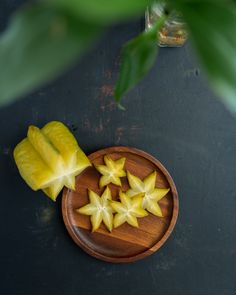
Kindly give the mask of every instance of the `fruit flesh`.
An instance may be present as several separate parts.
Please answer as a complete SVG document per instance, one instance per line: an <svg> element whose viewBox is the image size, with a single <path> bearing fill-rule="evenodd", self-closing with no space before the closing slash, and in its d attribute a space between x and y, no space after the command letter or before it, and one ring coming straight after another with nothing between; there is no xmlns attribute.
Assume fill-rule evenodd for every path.
<svg viewBox="0 0 236 295"><path fill-rule="evenodd" d="M163 214L159 205L158 202L159 201L169 192L169 188L165 189L160 188L156 188L156 179L157 175L156 171L154 171L146 177L143 181L129 172L127 172L127 176L130 187L130 188L127 192L128 196L132 197L138 193L144 193L142 204L143 209L144 209L156 216L161 217L163 217Z"/></svg>
<svg viewBox="0 0 236 295"><path fill-rule="evenodd" d="M101 197L93 191L89 190L89 197L90 203L76 210L79 213L85 215L89 215L90 217L91 222L92 226L92 232L96 231L99 227L102 222L104 223L106 227L110 232L112 231L113 223L113 212L112 208L109 203L112 199L111 194L109 187L106 187L106 188L101 196Z"/></svg>
<svg viewBox="0 0 236 295"><path fill-rule="evenodd" d="M125 193L121 191L120 192L119 194L120 198L120 202L116 201L112 201L110 202L111 206L116 213L114 217L114 228L116 228L126 222L130 225L134 227L138 227L139 225L138 224L137 217L144 217L148 215L148 214L142 207L142 202L144 194L142 193L137 194L131 198Z"/></svg>
<svg viewBox="0 0 236 295"><path fill-rule="evenodd" d="M124 171L124 167L126 158L121 158L117 160L113 161L110 157L106 156L104 156L104 159L105 165L95 165L95 167L102 175L100 179L99 184L100 188L112 183L118 186L121 186L121 182L120 178L126 176L126 172Z"/></svg>

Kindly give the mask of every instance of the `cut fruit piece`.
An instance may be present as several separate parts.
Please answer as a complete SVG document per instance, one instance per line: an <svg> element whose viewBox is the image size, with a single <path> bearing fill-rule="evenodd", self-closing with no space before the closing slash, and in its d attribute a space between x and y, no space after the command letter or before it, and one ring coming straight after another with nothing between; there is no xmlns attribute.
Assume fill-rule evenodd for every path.
<svg viewBox="0 0 236 295"><path fill-rule="evenodd" d="M109 187L106 187L101 197L93 191L89 190L89 197L90 203L78 209L76 209L77 212L84 215L89 215L90 217L91 222L92 226L92 232L96 231L99 227L102 222L102 220L106 227L110 232L112 231L113 223L113 212L112 208L108 202L112 199L111 194Z"/></svg>
<svg viewBox="0 0 236 295"><path fill-rule="evenodd" d="M106 165L95 165L95 167L102 175L99 182L99 186L102 187L103 187L109 184L110 183L112 183L118 186L121 186L121 182L120 177L124 177L126 176L126 172L124 170L124 166L126 158L121 158L115 161L113 161L110 157L106 156L104 156L104 161Z"/></svg>
<svg viewBox="0 0 236 295"><path fill-rule="evenodd" d="M144 196L142 202L142 207L154 215L161 217L163 217L163 215L160 207L158 203L158 201L162 199L169 191L169 187L168 189L164 189L156 188L156 175L157 177L156 171L154 171L146 177L143 181L129 172L127 172L127 176L129 183L129 184L131 188L125 193L129 196L132 197L139 193L143 192Z"/></svg>
<svg viewBox="0 0 236 295"><path fill-rule="evenodd" d="M41 130L34 126L30 126L28 130L27 138L21 141L16 147L14 151L14 157L18 168L21 175L28 185L34 190L42 189L51 199L55 201L63 186L71 189L75 189L75 176L81 173L86 168L91 165L87 157L79 147L75 139L67 127L61 123L55 121L47 124Z"/></svg>
<svg viewBox="0 0 236 295"><path fill-rule="evenodd" d="M120 198L120 202L116 201L111 201L110 204L112 208L115 212L117 212L114 217L114 228L116 228L126 222L132 226L134 227L138 227L138 224L137 217L144 217L148 215L148 214L142 207L142 202L144 194L145 193L141 193L137 194L131 198L124 193L125 192L120 191L119 194Z"/></svg>

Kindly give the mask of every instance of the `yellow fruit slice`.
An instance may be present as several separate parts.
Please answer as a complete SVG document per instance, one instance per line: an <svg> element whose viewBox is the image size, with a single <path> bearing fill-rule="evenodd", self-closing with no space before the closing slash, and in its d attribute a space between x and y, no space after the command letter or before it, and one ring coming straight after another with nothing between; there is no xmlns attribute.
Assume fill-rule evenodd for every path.
<svg viewBox="0 0 236 295"><path fill-rule="evenodd" d="M106 156L104 156L104 161L106 165L95 165L95 167L102 175L99 182L99 186L102 187L103 187L109 184L110 183L112 183L118 186L121 186L121 182L120 177L122 177L126 176L126 172L124 170L124 166L126 158L121 158L115 161L113 161L110 157Z"/></svg>
<svg viewBox="0 0 236 295"><path fill-rule="evenodd" d="M140 179L137 177L133 175L128 171L127 172L127 176L129 183L130 186L132 190L132 195L136 194L135 193L135 192L139 193L140 192L144 192L145 190L145 186L141 179ZM131 197L130 191L131 193L131 189L129 192L128 190L128 195L130 195Z"/></svg>
<svg viewBox="0 0 236 295"><path fill-rule="evenodd" d="M111 194L109 187L106 187L101 197L94 192L90 190L89 191L89 197L90 203L76 210L79 213L85 215L89 215L90 217L91 222L92 226L92 232L96 231L99 227L102 222L102 220L106 227L110 232L112 231L113 223L113 211L111 206L110 205L109 201L112 199Z"/></svg>
<svg viewBox="0 0 236 295"><path fill-rule="evenodd" d="M132 197L139 193L143 192L144 196L142 202L142 208L155 215L161 217L163 217L163 215L160 207L158 203L158 201L162 199L169 191L169 187L168 189L163 189L157 188L155 187L157 174L156 175L156 171L154 171L146 177L143 181L129 172L127 172L127 176L129 183L129 184L131 188L125 193L129 196Z"/></svg>
<svg viewBox="0 0 236 295"><path fill-rule="evenodd" d="M110 201L110 204L113 210L118 213L115 214L113 223L115 228L119 227L121 225L126 222L132 226L134 227L138 227L138 224L137 217L143 217L148 215L148 214L142 207L142 202L144 194L142 193L137 194L131 198L124 193L125 192L120 191L119 195L120 197L120 202L116 201Z"/></svg>
<svg viewBox="0 0 236 295"><path fill-rule="evenodd" d="M44 126L41 130L34 126L30 126L28 130L27 137L17 145L14 151L14 156L17 166L22 177L31 188L35 190L42 189L51 199L55 200L63 187L65 186L71 189L75 189L75 176L82 172L87 167L91 165L87 157L79 147L74 137L67 127L63 124L61 122L53 121Z"/></svg>

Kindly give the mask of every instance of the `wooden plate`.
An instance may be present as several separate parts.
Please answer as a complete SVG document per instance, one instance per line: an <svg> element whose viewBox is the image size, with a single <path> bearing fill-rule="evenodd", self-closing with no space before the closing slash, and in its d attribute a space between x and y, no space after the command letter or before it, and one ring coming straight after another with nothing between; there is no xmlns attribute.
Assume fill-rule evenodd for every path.
<svg viewBox="0 0 236 295"><path fill-rule="evenodd" d="M160 218L150 214L146 217L138 219L139 224L139 228L134 228L126 223L115 229L110 234L102 223L98 231L91 233L91 227L89 218L74 211L79 208L89 202L88 198L87 189L91 189L101 195L103 190L99 189L98 184L100 175L94 167L90 167L77 177L76 182L76 191L64 189L62 203L62 210L64 222L70 235L77 245L78 245L89 254L97 258L105 261L118 263L123 262L132 262L143 258L158 250L166 241L170 235L175 225L178 214L178 194L174 183L170 175L160 162L150 155L140 150L127 147L111 147L93 153L88 157L93 164L103 164L103 159L104 155L108 155L114 160L118 159L122 157L126 157L125 169L142 179L149 175L153 170L157 170L157 177L156 186L160 188L170 188L170 192L158 203L161 207L164 217ZM109 186L112 192L113 200L118 198L119 188L111 183ZM126 178L122 178L122 188L125 192L129 188L128 183Z"/></svg>

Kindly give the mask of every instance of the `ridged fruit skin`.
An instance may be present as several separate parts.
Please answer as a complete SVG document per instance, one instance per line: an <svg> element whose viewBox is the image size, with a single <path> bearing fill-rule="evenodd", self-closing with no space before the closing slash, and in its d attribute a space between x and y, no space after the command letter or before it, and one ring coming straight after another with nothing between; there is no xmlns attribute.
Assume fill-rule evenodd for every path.
<svg viewBox="0 0 236 295"><path fill-rule="evenodd" d="M14 149L13 155L20 174L27 184L34 190L42 189L54 202L64 185L65 186L71 189L75 189L75 177L79 174L86 168L91 165L90 161L81 149L73 135L63 123L56 121L52 121L47 124L41 129L35 126L29 126L26 139L25 137Z"/></svg>

